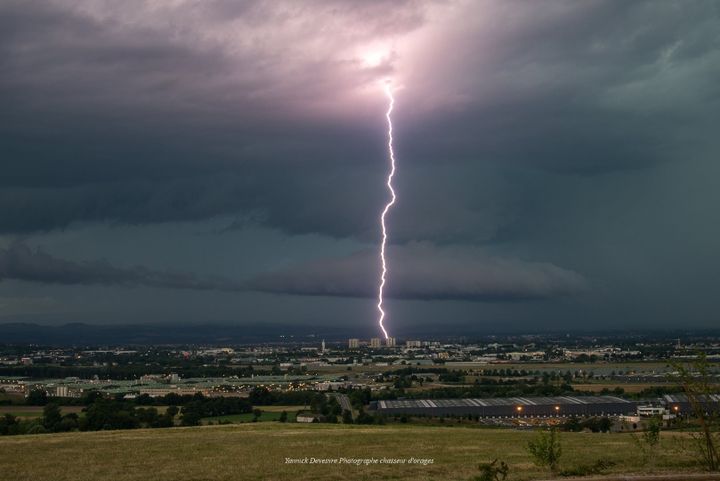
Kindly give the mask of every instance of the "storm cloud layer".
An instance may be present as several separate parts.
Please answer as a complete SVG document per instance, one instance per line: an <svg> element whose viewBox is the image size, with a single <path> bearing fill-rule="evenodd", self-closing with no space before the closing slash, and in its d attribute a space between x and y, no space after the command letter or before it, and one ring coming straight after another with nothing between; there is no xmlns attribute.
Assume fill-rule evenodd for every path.
<svg viewBox="0 0 720 481"><path fill-rule="evenodd" d="M50 299L53 285L109 286L107 303L91 308L94 316L128 305L125 286L189 288L209 296L226 291L227 301L194 299L192 308L211 304L216 316L287 320L258 290L286 298L308 297L307 304L294 306L291 315L330 322L347 308L315 305L315 296L373 297L379 211L387 196L383 82L390 81L396 90L395 133L398 202L389 218L392 262L388 288L401 315L433 318L440 312L403 306L402 299L474 301L453 305L455 317L481 322L489 317L558 322L672 323L686 318L698 325L710 325L719 309L711 288L720 270L718 205L720 197L713 181L720 173L717 128L720 117L720 5L704 1L593 1L417 0L199 1L10 0L0 3L0 247L5 264L0 298L34 297L34 287L15 286L12 279L30 281ZM178 299L166 305L147 297L137 302L167 320L186 314L190 300Z"/></svg>
<svg viewBox="0 0 720 481"><path fill-rule="evenodd" d="M64 2L3 2L0 12L2 125L0 132L7 161L0 183L0 200L17 208L0 218L0 233L29 232L67 227L75 222L117 221L131 223L195 220L224 214L253 212L266 225L292 233L314 233L375 239L374 213L382 202L382 124L377 122L383 100L376 85L387 77L398 83L398 146L402 164L412 164L401 181L405 201L398 205L396 240L477 240L477 226L467 226L474 217L483 219L481 239L494 236L514 207L515 186L502 185L491 199L477 197L473 186L462 182L463 175L482 176L485 168L492 170L493 182L511 183L506 169L530 167L555 172L590 174L647 167L667 160L692 143L708 143L718 96L717 7L710 2L546 2L541 8L531 2L273 2L134 2L132 7L87 0L68 8ZM438 169L441 182L429 184L426 171ZM421 216L413 205L432 204ZM318 199L332 198L335 208L329 209Z"/></svg>
<svg viewBox="0 0 720 481"><path fill-rule="evenodd" d="M324 259L303 264L281 271L264 274L243 282L219 278L202 278L190 273L152 270L144 267L119 268L104 260L84 261L73 261L62 259L20 243L16 243L5 249L0 249L0 282L6 280L66 285L96 285L130 287L143 286L176 289L207 290L231 292L253 291L280 294L319 296L371 298L376 296L376 251L363 251L344 258ZM546 263L526 263L516 260L490 258L480 251L465 249L439 249L430 245L415 244L405 247L397 247L390 250L394 275L394 288L388 290L387 297L396 299L490 301L542 299L579 293L586 288L585 280L577 274Z"/></svg>
<svg viewBox="0 0 720 481"><path fill-rule="evenodd" d="M583 291L587 286L586 281L578 274L547 263L528 263L517 260L490 257L478 249L444 249L425 244L413 244L408 246L394 247L388 250L389 265L393 281L387 289L387 297L398 299L431 300L501 301L543 299L575 294ZM377 296L377 253L373 251L363 251L344 258L320 260L300 265L281 271L262 275L250 283L255 289L276 293L323 296L363 297L368 298Z"/></svg>
<svg viewBox="0 0 720 481"><path fill-rule="evenodd" d="M23 244L16 243L5 249L0 249L0 282L6 279L11 280L49 284L74 285L98 285L131 287L142 286L181 289L232 291L239 291L245 289L238 284L224 279L201 279L192 274L179 272L155 271L139 266L131 268L118 268L103 260L75 262L58 258L40 250L34 250Z"/></svg>

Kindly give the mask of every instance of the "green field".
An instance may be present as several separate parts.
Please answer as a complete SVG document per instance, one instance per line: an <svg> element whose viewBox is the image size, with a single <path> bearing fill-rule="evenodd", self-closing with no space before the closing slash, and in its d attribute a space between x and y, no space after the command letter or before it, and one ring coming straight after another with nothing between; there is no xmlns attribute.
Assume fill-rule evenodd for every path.
<svg viewBox="0 0 720 481"><path fill-rule="evenodd" d="M42 416L44 407L42 406L35 406L16 405L12 406L0 406L0 415L9 414L23 418L37 418ZM61 406L61 410L62 414L75 413L81 413L83 406Z"/></svg>
<svg viewBox="0 0 720 481"><path fill-rule="evenodd" d="M285 411L289 413L291 412L295 412L308 409L308 405L257 405L252 407L260 409L263 411L272 412L280 412Z"/></svg>
<svg viewBox="0 0 720 481"><path fill-rule="evenodd" d="M205 427L0 437L0 469L3 479L22 481L107 481L154 480L158 481L273 480L320 481L341 480L471 480L477 473L477 463L498 458L505 460L511 467L511 480L542 479L548 475L532 463L525 450L525 443L534 436L533 432L457 427L309 425L273 423L269 422ZM660 454L653 468L644 467L636 446L628 434L562 433L563 452L562 467L567 468L592 462L603 456L618 464L610 471L629 473L676 471L698 471L692 459L677 450L677 436L664 434ZM285 458L405 458L433 459L433 464L375 465L333 464L285 464Z"/></svg>
<svg viewBox="0 0 720 481"><path fill-rule="evenodd" d="M245 413L243 414L239 414L219 416L202 418L203 424L208 424L209 422L216 423L220 421L226 421L234 423L240 423L253 422L254 417L254 413ZM282 413L276 411L268 412L263 410L262 415L258 418L258 422L278 421ZM297 411L287 411L287 422L295 422Z"/></svg>
<svg viewBox="0 0 720 481"><path fill-rule="evenodd" d="M306 408L305 406L276 406L256 406L264 412L257 421L278 421L283 410L288 413L288 422L294 422L296 413ZM7 413L22 418L40 418L43 414L43 406L0 406L0 416ZM251 413L203 418L202 421L205 425L209 422L217 423L219 421L229 421L233 423L252 422L254 415ZM83 406L62 406L61 410L63 414L72 413L82 414ZM164 413L168 406L150 406L156 408L160 413Z"/></svg>

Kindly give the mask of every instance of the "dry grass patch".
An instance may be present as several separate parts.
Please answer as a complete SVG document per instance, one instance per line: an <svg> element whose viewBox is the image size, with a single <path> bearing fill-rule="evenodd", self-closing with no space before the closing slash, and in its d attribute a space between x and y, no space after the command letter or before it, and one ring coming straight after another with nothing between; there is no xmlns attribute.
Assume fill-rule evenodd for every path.
<svg viewBox="0 0 720 481"><path fill-rule="evenodd" d="M524 446L534 433L526 431L499 430L433 426L362 426L261 423L254 424L146 430L75 433L0 438L0 471L5 479L21 481L156 481L285 480L308 481L396 479L417 481L438 480L468 480L477 474L477 463L498 458L510 464L512 481L544 478L545 473L532 464ZM643 472L639 454L630 436L620 434L562 433L563 452L562 465L569 467L606 457L617 463L614 472ZM285 464L285 457L345 458L433 458L435 463L428 465L351 465ZM655 466L656 471L692 470L692 460L671 450L675 443L666 435L661 446L662 454Z"/></svg>

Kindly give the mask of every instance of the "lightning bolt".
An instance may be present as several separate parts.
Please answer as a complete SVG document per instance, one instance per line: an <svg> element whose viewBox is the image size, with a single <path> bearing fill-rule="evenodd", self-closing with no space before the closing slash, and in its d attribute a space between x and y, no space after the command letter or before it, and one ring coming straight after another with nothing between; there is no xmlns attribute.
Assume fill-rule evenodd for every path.
<svg viewBox="0 0 720 481"><path fill-rule="evenodd" d="M393 128L391 115L393 110L395 100L390 85L386 83L385 88L385 92L389 102L386 116L388 128L387 135L388 140L387 145L390 163L390 169L386 183L391 198L382 211L380 218L380 222L382 231L382 239L380 249L381 272L378 293L378 299L377 308L379 312L378 324L384 335L385 339L389 338L384 322L386 315L383 309L383 297L387 274L387 267L385 254L388 235L385 220L389 211L396 201L396 194L392 184L392 180L395 174L396 166L393 145Z"/></svg>

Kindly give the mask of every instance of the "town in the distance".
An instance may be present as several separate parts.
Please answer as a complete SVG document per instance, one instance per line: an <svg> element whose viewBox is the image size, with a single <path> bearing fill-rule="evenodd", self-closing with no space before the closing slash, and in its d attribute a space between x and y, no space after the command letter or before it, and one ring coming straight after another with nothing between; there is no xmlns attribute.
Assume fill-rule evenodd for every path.
<svg viewBox="0 0 720 481"><path fill-rule="evenodd" d="M263 422L297 422L363 424L408 423L431 424L454 423L513 427L552 426L567 430L614 431L642 431L648 422L661 419L666 429L680 428L693 417L693 398L687 394L688 378L698 380L697 362L702 362L703 381L715 386L720 380L720 336L706 333L671 333L654 335L568 334L486 336L475 339L435 340L380 338L321 339L314 335L282 338L272 342L189 345L95 345L49 346L30 344L7 344L0 346L0 434L6 434ZM717 406L720 397L711 394L703 403Z"/></svg>

